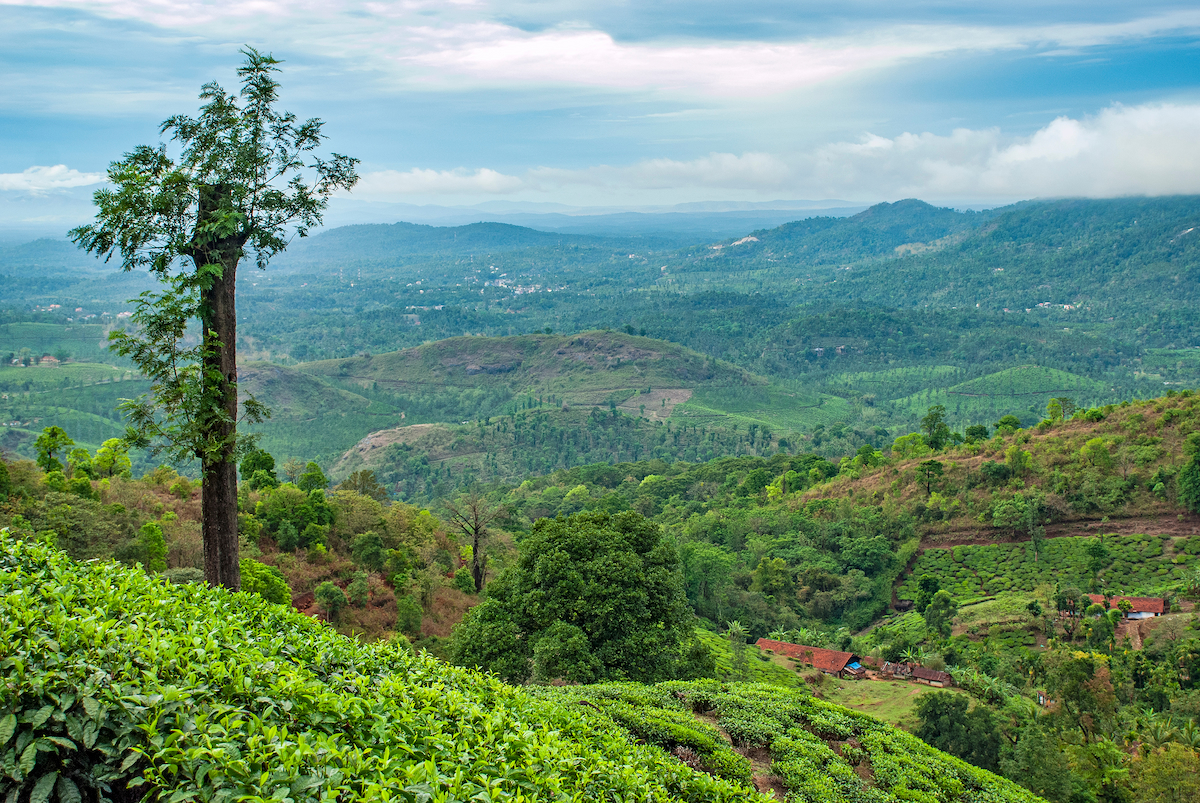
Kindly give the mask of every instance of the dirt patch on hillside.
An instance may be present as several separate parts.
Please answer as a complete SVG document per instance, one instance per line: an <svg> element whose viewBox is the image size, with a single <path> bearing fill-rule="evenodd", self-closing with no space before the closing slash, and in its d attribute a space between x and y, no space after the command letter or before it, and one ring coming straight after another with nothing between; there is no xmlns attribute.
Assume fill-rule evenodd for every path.
<svg viewBox="0 0 1200 803"><path fill-rule="evenodd" d="M398 443L411 443L428 434L435 429L444 426L439 424L417 424L396 428L376 431L359 441L352 449L364 457L374 450Z"/></svg>
<svg viewBox="0 0 1200 803"><path fill-rule="evenodd" d="M631 415L637 415L646 419L664 421L669 418L676 405L681 404L689 400L693 394L692 389L680 388L656 388L647 393L643 392L635 395L619 406L619 409Z"/></svg>

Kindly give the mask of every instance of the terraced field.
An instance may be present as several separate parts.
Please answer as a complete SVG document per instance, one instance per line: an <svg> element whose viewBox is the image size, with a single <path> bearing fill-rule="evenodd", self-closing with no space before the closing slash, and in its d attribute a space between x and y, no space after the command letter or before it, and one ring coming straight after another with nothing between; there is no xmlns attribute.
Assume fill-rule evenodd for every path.
<svg viewBox="0 0 1200 803"><path fill-rule="evenodd" d="M1095 542L1096 537L1066 537L1046 540L1036 562L1029 543L972 545L928 549L918 558L909 574L897 590L897 598L914 600L917 595L917 582L925 573L937 577L959 600L1008 593L1031 593L1040 586L1071 585L1086 589L1090 583L1088 545ZM1189 570L1186 564L1200 554L1200 536L1182 537L1136 534L1127 536L1100 536L1109 557L1099 573L1104 589L1110 593L1147 596L1161 593L1166 587L1183 579Z"/></svg>

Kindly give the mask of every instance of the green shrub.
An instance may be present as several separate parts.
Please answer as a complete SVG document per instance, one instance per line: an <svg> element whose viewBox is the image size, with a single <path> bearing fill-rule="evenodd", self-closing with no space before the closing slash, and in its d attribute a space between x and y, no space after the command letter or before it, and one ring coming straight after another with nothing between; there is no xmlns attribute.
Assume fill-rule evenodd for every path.
<svg viewBox="0 0 1200 803"><path fill-rule="evenodd" d="M423 611L418 602L409 595L402 595L397 600L397 629L406 636L416 639L420 637Z"/></svg>
<svg viewBox="0 0 1200 803"><path fill-rule="evenodd" d="M358 572L347 587L346 594L350 604L360 608L365 607L368 601L370 589L368 575L366 572Z"/></svg>
<svg viewBox="0 0 1200 803"><path fill-rule="evenodd" d="M266 565L248 558L244 558L239 561L242 580L242 590L257 594L272 603L290 605L292 597L290 590L282 573L275 567Z"/></svg>
<svg viewBox="0 0 1200 803"><path fill-rule="evenodd" d="M474 580L469 570L461 567L455 574L453 578L453 587L464 593L471 594L476 593Z"/></svg>
<svg viewBox="0 0 1200 803"><path fill-rule="evenodd" d="M340 612L347 602L346 596L341 587L329 581L325 581L315 589L314 596L317 604L330 621L336 621Z"/></svg>

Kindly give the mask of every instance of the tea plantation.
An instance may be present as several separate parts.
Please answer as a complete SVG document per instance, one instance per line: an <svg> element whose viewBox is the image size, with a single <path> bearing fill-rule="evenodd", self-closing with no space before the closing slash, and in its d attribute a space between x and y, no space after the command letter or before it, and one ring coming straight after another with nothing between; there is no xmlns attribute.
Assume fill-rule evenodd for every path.
<svg viewBox="0 0 1200 803"><path fill-rule="evenodd" d="M0 531L0 664L6 681L0 689L0 786L11 800L405 801L415 803L466 801L766 801L748 786L748 762L689 712L713 712L736 746L769 747L792 800L1036 801L1019 787L934 750L880 722L784 689L710 683L577 687L528 693L471 671L453 668L395 642L360 644L286 607L273 605L252 594L165 583L137 570L99 562L77 563L50 547L16 539Z"/></svg>
<svg viewBox="0 0 1200 803"><path fill-rule="evenodd" d="M1092 578L1088 546L1100 542L1106 554L1101 560L1099 576L1103 589L1113 594L1156 595L1178 584L1189 572L1188 564L1200 550L1200 536L1179 537L1136 534L1127 536L1065 537L1046 540L1036 560L1030 543L974 545L927 549L918 559L897 592L900 599L916 599L918 579L927 574L939 578L942 586L961 599L1005 593L1032 593L1038 586L1058 584L1089 588Z"/></svg>

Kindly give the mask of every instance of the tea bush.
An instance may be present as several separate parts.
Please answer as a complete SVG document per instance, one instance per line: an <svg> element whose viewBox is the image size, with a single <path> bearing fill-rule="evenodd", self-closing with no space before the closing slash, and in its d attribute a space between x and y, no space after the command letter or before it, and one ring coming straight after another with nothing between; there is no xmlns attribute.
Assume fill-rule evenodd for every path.
<svg viewBox="0 0 1200 803"><path fill-rule="evenodd" d="M1033 803L1039 799L1018 785L935 750L917 738L870 717L815 698L804 691L760 684L730 683L706 680L665 682L650 686L611 684L577 687L546 687L533 692L544 698L596 707L636 737L667 748L690 747L702 754L717 745L710 755L730 755L712 740L718 731L689 717L692 713L717 717L716 725L738 745L769 748L772 758L771 770L788 786L788 800L797 803L890 803L903 800L984 803ZM869 781L854 770L857 765L869 766L873 774Z"/></svg>
<svg viewBox="0 0 1200 803"><path fill-rule="evenodd" d="M951 549L928 549L919 558L897 592L900 599L916 599L918 579L925 574L939 577L943 587L960 599L1010 592L1031 593L1040 585L1060 583L1085 588L1090 586L1088 547L1096 538L1079 536L1049 539L1045 541L1035 562L1030 543L1016 543L956 546ZM1127 536L1101 535L1109 557L1100 574L1104 589L1113 594L1153 595L1168 589L1183 581L1189 571L1184 561L1175 562L1175 558L1200 551L1200 538L1174 539L1170 536L1136 534Z"/></svg>
<svg viewBox="0 0 1200 803"><path fill-rule="evenodd" d="M636 744L612 720L585 707L539 700L488 677L409 652L399 641L360 644L297 612L248 593L231 593L194 584L173 585L135 569L104 563L74 563L59 551L0 532L0 755L0 786L12 800L265 800L441 802L462 801L737 801L762 799L745 787L690 769L654 747Z"/></svg>

